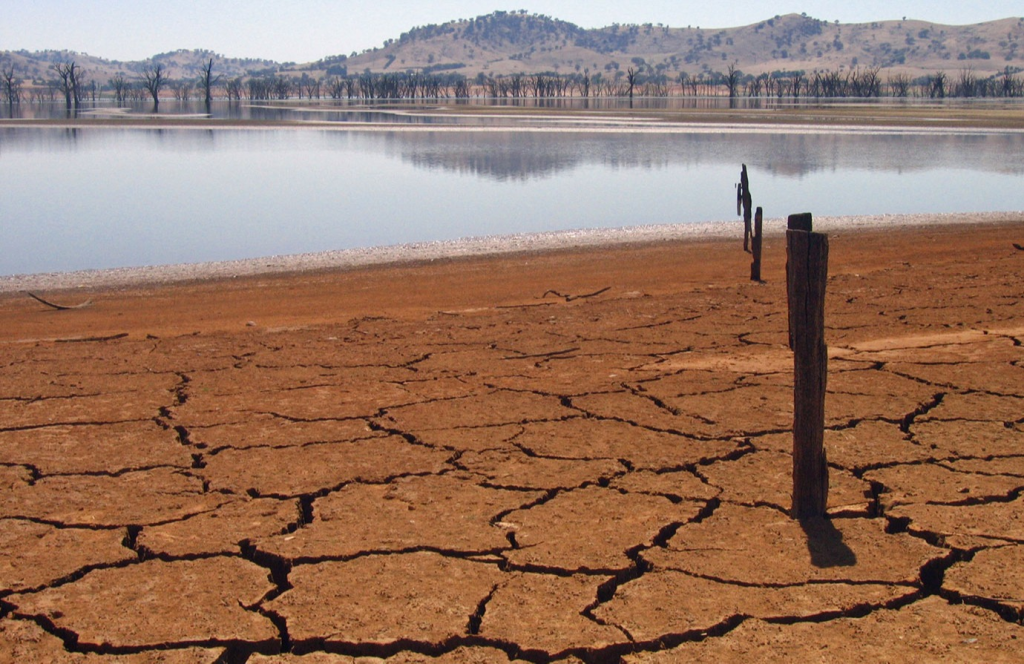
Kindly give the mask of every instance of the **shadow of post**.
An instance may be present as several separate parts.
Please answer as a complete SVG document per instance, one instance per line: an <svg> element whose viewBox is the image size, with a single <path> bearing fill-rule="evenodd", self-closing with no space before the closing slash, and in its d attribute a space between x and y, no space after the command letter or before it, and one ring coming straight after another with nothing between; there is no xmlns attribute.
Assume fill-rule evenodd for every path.
<svg viewBox="0 0 1024 664"><path fill-rule="evenodd" d="M845 567L857 565L857 555L844 543L842 534L827 517L816 517L799 520L799 522L807 537L807 544L813 566L820 568Z"/></svg>

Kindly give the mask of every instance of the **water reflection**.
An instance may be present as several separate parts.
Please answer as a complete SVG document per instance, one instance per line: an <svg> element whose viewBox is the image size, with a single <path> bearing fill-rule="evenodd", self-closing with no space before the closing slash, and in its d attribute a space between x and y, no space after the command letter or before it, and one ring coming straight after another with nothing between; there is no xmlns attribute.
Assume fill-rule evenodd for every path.
<svg viewBox="0 0 1024 664"><path fill-rule="evenodd" d="M345 133L311 130L299 134L279 131L253 132L198 127L189 129L27 128L0 128L0 155L23 153L54 154L82 149L97 151L128 149L176 154L223 149L259 151L290 148L304 151L353 150L363 153L380 153L423 169L488 178L499 182L541 179L592 165L610 169L699 168L706 165L746 163L773 177L803 178L813 173L864 170L897 174L948 168L1013 175L1024 175L1024 134L858 134L854 133L810 134L761 132L699 133L693 134L597 133L575 130L548 132L514 131L403 132Z"/></svg>
<svg viewBox="0 0 1024 664"><path fill-rule="evenodd" d="M755 202L770 217L806 210L825 215L974 211L1024 209L1024 135L781 134L769 133L683 134L601 133L582 131L380 131L185 129L86 129L0 128L0 220L0 274L220 260L487 235L731 219L735 211L734 185L741 162L749 166Z"/></svg>
<svg viewBox="0 0 1024 664"><path fill-rule="evenodd" d="M1024 174L1024 135L901 135L732 133L714 134L591 134L580 132L539 133L521 132L480 133L468 132L446 133L394 132L381 137L385 154L394 155L417 167L488 178L501 182L548 177L592 164L611 169L697 168L709 164L737 164L742 161L772 176L802 178L814 173L855 169L899 173L949 168L1017 175ZM372 137L367 139L372 149L378 149Z"/></svg>
<svg viewBox="0 0 1024 664"><path fill-rule="evenodd" d="M1020 99L948 99L938 100L919 98L849 98L845 99L714 97L672 96L659 98L637 97L632 105L627 97L563 98L540 98L528 97L488 99L484 98L462 99L371 101L356 99L293 99L281 101L220 100L212 102L208 108L202 100L177 101L164 99L156 110L151 101L134 101L119 106L108 100L96 101L83 100L79 108L71 111L70 115L79 117L126 116L200 116L228 120L361 122L469 124L488 124L479 118L418 118L399 111L411 110L415 116L439 107L482 106L510 109L542 109L584 111L626 111L630 109L656 111L737 109L742 110L766 110L792 108L815 109L843 106L896 106L903 107L946 106L1006 108L1020 110ZM63 119L70 116L63 100L0 105L0 119Z"/></svg>

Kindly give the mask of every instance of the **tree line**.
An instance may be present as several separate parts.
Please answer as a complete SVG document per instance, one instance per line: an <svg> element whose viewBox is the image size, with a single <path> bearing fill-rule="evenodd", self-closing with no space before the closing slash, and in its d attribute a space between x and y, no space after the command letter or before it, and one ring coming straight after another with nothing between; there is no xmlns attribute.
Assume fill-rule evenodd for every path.
<svg viewBox="0 0 1024 664"><path fill-rule="evenodd" d="M204 100L208 105L214 98L232 100L341 99L367 101L396 100L493 98L497 99L623 97L663 98L673 96L794 99L805 98L927 98L1024 97L1024 80L1015 69L1008 67L1000 74L982 78L967 66L953 75L941 71L915 78L894 71L884 75L879 67L810 72L799 71L746 74L731 66L724 72L681 73L673 78L643 67L593 73L586 69L577 72L491 75L482 72L471 79L457 72L412 72L311 75L308 71L298 75L268 72L224 79L215 74L213 58L204 64L198 77L171 80L163 64L151 63L132 76L120 72L101 84L72 60L52 64L53 77L43 85L26 86L11 63L0 64L0 95L7 104L63 100L69 112L87 101L110 99L121 105L149 100L158 108L161 99L172 98L181 101Z"/></svg>
<svg viewBox="0 0 1024 664"><path fill-rule="evenodd" d="M101 85L73 60L56 62L51 67L55 77L48 80L43 84L26 88L25 81L17 76L14 66L8 63L0 65L0 95L7 104L18 104L23 101L34 102L52 102L62 98L68 111L76 109L85 101L98 102L105 93L119 104L142 101L148 97L156 107L170 90L176 99L194 99L200 90L208 105L214 97L214 87L219 77L213 75L213 61L211 58L201 69L201 74L196 78L180 80L171 80L162 64L151 64L141 69L137 76L130 78L120 71Z"/></svg>
<svg viewBox="0 0 1024 664"><path fill-rule="evenodd" d="M808 75L803 72L781 72L739 78L731 71L725 77L725 86L730 97L734 96L789 98L871 98L888 97L899 98L918 97L935 99L992 97L1013 98L1024 97L1024 79L1018 76L1016 71L1007 66L1001 74L981 78L971 68L964 68L952 76L941 70L915 79L905 73L893 72L883 77L879 67L859 69L816 72Z"/></svg>

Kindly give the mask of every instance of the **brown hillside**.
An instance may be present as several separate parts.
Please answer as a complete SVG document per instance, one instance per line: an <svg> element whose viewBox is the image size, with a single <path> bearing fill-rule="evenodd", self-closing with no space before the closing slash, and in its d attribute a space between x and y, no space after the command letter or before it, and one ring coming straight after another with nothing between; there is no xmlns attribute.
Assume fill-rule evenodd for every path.
<svg viewBox="0 0 1024 664"><path fill-rule="evenodd" d="M492 74L583 71L614 73L633 66L676 79L679 74L726 70L730 64L747 73L795 70L813 71L871 67L896 70L915 75L969 68L985 77L1010 68L1024 68L1024 18L1013 18L967 26L948 26L919 21L893 21L859 24L830 23L794 13L741 27L724 29L678 28L649 25L614 26L588 31L566 22L518 13L497 12L488 16L415 29L380 47L346 59L349 73L451 69L471 76L481 72Z"/></svg>
<svg viewBox="0 0 1024 664"><path fill-rule="evenodd" d="M150 61L120 62L68 51L0 52L0 66L12 67L20 80L41 84L55 78L53 63L73 60L86 71L87 79L103 86L118 72L133 80L151 62L161 63L172 80L194 79L210 57L214 59L214 71L221 79L278 72L297 76L424 71L428 72L451 71L467 76L551 72L563 74L586 71L613 79L632 67L648 78L661 75L676 82L682 73L723 72L732 66L747 74L781 71L827 71L874 68L920 76L942 71L952 75L968 68L980 77L1024 69L1024 18L1016 17L974 25L949 26L913 20L850 24L831 23L795 13L740 27L708 30L697 26L614 25L589 31L569 22L523 12L503 12L412 29L377 48L358 54L330 56L314 63L300 64L224 57L205 50L183 50L156 55Z"/></svg>

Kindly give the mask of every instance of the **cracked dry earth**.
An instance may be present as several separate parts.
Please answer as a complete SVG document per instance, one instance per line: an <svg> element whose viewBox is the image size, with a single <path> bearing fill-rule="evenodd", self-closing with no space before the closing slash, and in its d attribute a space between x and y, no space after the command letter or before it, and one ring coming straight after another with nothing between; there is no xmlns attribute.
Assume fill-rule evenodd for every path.
<svg viewBox="0 0 1024 664"><path fill-rule="evenodd" d="M786 345L782 239L766 241L766 283L746 282L748 259L734 243L679 243L89 293L92 307L57 313L19 295L0 298L0 492L0 662L403 662L936 661L1007 662L1024 660L1024 256L1019 225L836 234L832 239L827 325L830 360L825 437L831 469L830 519L802 524L789 519L793 361Z"/></svg>

